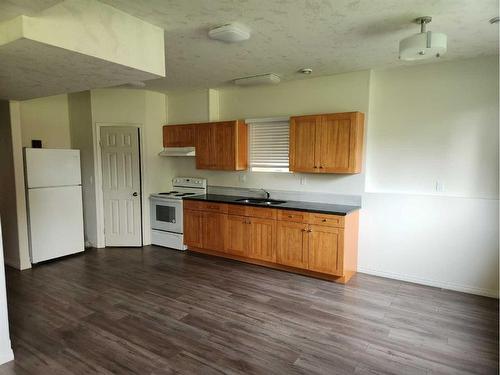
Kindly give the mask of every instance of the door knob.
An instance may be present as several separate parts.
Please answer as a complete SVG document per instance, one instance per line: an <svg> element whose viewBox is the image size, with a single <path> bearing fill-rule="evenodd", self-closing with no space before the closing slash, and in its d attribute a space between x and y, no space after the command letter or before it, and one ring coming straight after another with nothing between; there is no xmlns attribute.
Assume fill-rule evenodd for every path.
<svg viewBox="0 0 500 375"><path fill-rule="evenodd" d="M135 192L132 194L134 197L138 196L138 194L139 193Z"/></svg>

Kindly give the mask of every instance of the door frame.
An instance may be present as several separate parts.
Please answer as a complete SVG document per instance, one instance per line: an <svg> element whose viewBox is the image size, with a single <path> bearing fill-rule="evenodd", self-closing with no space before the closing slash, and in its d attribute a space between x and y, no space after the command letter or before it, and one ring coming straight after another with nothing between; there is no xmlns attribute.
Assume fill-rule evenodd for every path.
<svg viewBox="0 0 500 375"><path fill-rule="evenodd" d="M141 218L141 245L144 246L144 229L146 226L146 219L144 213L146 204L148 203L144 193L145 189L145 179L144 174L145 170L144 161L144 136L143 125L138 123L112 122L94 122L94 170L95 182L96 206L97 241L97 248L105 248L104 217L104 200L102 186L102 177L101 138L100 132L102 127L125 126L133 127L138 129L139 141L139 166L140 174Z"/></svg>

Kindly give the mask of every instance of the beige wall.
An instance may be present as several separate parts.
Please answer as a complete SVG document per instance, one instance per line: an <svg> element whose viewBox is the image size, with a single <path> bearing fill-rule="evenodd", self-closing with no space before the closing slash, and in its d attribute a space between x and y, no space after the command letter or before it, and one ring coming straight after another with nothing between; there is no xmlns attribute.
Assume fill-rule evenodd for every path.
<svg viewBox="0 0 500 375"><path fill-rule="evenodd" d="M168 120L169 124L177 124L208 121L209 115L209 90L203 90L181 91L177 92L173 95L168 95L168 105L169 109L168 114Z"/></svg>
<svg viewBox="0 0 500 375"><path fill-rule="evenodd" d="M350 176L318 176L307 174L305 186L300 184L300 174L204 171L195 169L194 159L178 158L170 172L174 175L207 176L210 185L253 187L288 190L362 195L363 204L360 227L359 271L441 287L494 296L498 295L498 182L499 178L498 161L499 134L498 129L498 56L411 66L381 71L359 72L283 83L277 86L219 89L219 119L251 118L358 110L367 113L364 174ZM208 95L193 95L191 103L187 103L188 93L168 93L169 122L172 113L188 122L197 120L206 107ZM176 103L182 100L182 106L176 108ZM443 187L436 191L436 182Z"/></svg>
<svg viewBox="0 0 500 375"><path fill-rule="evenodd" d="M364 272L447 288L492 296L498 296L498 264L499 236L498 198L499 162L498 158L499 136L498 56L415 66L373 72L370 96L370 119L367 138L366 192L363 196L363 209L361 217L359 269ZM437 181L444 186L440 191L435 190Z"/></svg>
<svg viewBox="0 0 500 375"><path fill-rule="evenodd" d="M13 155L13 162L16 192L17 221L18 225L19 263L13 266L23 270L31 268L31 264L29 252L28 231L28 221L26 205L25 185L24 174L24 165L22 145L22 134L21 121L20 102L10 102L11 131Z"/></svg>
<svg viewBox="0 0 500 375"><path fill-rule="evenodd" d="M24 181L22 178L22 164L19 163L22 158L22 150L20 146L20 133L18 103L11 104L7 101L0 101L0 213L3 236L3 241L4 259L7 264L15 268L24 269L30 267L27 237L27 222L25 206L24 185Z"/></svg>
<svg viewBox="0 0 500 375"><path fill-rule="evenodd" d="M359 72L287 82L275 86L239 88L226 88L218 90L219 111L218 116L221 120L288 116L292 115L350 111L360 111L368 114L368 103L370 76L369 70ZM364 190L364 173L356 175L318 175L306 174L305 184L301 184L301 174L251 172L247 171L242 173L196 170L194 158L176 158L173 175L206 177L211 185L248 187L259 188L325 192L343 194L361 194ZM208 121L210 115L205 111L208 107L209 91L205 90L203 94L198 90L191 95L185 92L168 93L168 123Z"/></svg>
<svg viewBox="0 0 500 375"><path fill-rule="evenodd" d="M149 195L153 192L164 191L169 185L173 161L166 158L162 158L157 155L162 150L162 125L166 123L167 106L164 94L145 90L117 89L100 89L91 91L92 119L94 124L113 125L121 125L128 124L140 126L142 130L142 153L144 170L143 213L144 243L150 245ZM100 227L99 221L102 220L101 191L96 186L97 212L97 220ZM104 235L101 231L98 235L98 246L104 246ZM98 128L94 127L94 140ZM94 153L94 160L97 161L97 155Z"/></svg>
<svg viewBox="0 0 500 375"><path fill-rule="evenodd" d="M357 111L368 112L368 90L370 82L370 71L361 71L357 72L285 82L278 85L264 86L226 88L219 90L220 107L219 112L221 120L234 119L244 119L260 117L284 116L349 111ZM172 105L171 111L175 110Z"/></svg>
<svg viewBox="0 0 500 375"><path fill-rule="evenodd" d="M95 177L94 160L94 149L92 125L91 96L89 91L74 93L68 95L68 109L71 140L71 148L80 150L81 169L82 181L83 207L84 216L85 238L86 244L93 247L97 246L97 233L95 197L95 188L94 181Z"/></svg>
<svg viewBox="0 0 500 375"><path fill-rule="evenodd" d="M18 250L19 246L17 227L17 216L15 180L13 162L13 154L10 119L10 109L8 101L0 101L0 196L0 211L3 239L4 257L7 264L14 265L19 265L19 254Z"/></svg>
<svg viewBox="0 0 500 375"><path fill-rule="evenodd" d="M67 95L57 95L48 97L34 99L20 102L21 106L22 143L23 147L31 147L31 139L41 139L44 148L71 148L71 142L69 120Z"/></svg>
<svg viewBox="0 0 500 375"><path fill-rule="evenodd" d="M446 195L464 197L498 199L498 137L499 133L498 122L498 57L485 58L414 66L373 72L372 76L370 124L368 139L367 192L383 192ZM436 182L444 185L444 191L436 191Z"/></svg>

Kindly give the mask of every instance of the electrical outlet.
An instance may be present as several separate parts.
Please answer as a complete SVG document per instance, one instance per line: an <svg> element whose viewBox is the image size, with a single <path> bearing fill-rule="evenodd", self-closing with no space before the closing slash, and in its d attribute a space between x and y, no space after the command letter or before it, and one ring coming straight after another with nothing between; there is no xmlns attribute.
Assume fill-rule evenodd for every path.
<svg viewBox="0 0 500 375"><path fill-rule="evenodd" d="M445 191L445 186L443 182L438 180L437 180L435 184L435 190L436 192L440 192L441 193Z"/></svg>
<svg viewBox="0 0 500 375"><path fill-rule="evenodd" d="M302 185L306 185L307 181L306 179L306 175L300 175L300 184Z"/></svg>
<svg viewBox="0 0 500 375"><path fill-rule="evenodd" d="M239 182L242 183L246 182L246 174L244 173L240 173L239 176Z"/></svg>

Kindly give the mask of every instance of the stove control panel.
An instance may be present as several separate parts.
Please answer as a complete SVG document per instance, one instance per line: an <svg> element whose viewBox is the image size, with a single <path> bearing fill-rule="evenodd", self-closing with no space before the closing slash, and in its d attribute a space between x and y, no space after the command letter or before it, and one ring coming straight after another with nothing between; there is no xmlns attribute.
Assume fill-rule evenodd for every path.
<svg viewBox="0 0 500 375"><path fill-rule="evenodd" d="M200 188L205 189L207 186L207 179L202 178L186 177L177 177L172 179L172 185L174 188L179 187L187 187Z"/></svg>

